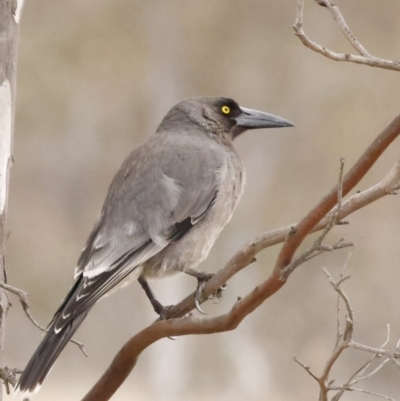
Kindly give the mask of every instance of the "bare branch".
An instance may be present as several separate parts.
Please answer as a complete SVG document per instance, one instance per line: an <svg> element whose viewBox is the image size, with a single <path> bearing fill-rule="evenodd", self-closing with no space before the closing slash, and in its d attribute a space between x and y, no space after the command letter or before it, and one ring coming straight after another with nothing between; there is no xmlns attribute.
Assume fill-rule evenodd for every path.
<svg viewBox="0 0 400 401"><path fill-rule="evenodd" d="M325 227L330 221L326 216L338 202L338 190L341 186L343 197L356 185L390 144L400 133L400 114L373 142L343 179L342 185L336 185L297 225L290 228L274 268L267 280L252 290L249 294L237 301L230 311L223 315L215 317L185 317L181 319L175 318L184 316L194 308L194 294L190 295L168 311L169 320L157 321L131 338L118 353L105 373L85 397L82 401L104 401L109 399L124 381L134 367L142 351L155 342L162 338L192 334L209 334L232 330L236 328L246 316L252 312L284 285L290 273L285 272L285 268L291 263L296 251L306 236L312 232ZM214 293L234 275L251 263L258 252L265 248L281 241L275 237L276 231L262 235L243 247L221 270L208 281L204 289L204 296L207 297ZM357 209L358 202L354 199L349 205L346 201L342 206L341 217ZM373 199L380 192L382 197L388 193L378 185L374 193L368 192L368 199ZM360 203L366 202L365 197L357 198ZM287 233L287 229L279 229L279 234Z"/></svg>
<svg viewBox="0 0 400 401"><path fill-rule="evenodd" d="M294 231L288 235L282 248L275 265L274 270L275 274L279 272L283 281L287 280L287 273L284 268L289 265L295 252L300 244L309 233L336 204L338 197L338 186L336 186L301 220ZM397 133L393 136L400 122L400 116L386 128L382 134L378 136L343 179L343 196L347 195L352 188L360 181L390 143L397 137Z"/></svg>
<svg viewBox="0 0 400 401"><path fill-rule="evenodd" d="M301 366L312 378L318 382L319 382L319 378L314 374L311 371L310 367L306 366L294 356L293 359L293 360Z"/></svg>
<svg viewBox="0 0 400 401"><path fill-rule="evenodd" d="M30 321L39 329L44 332L46 331L33 317L30 312L29 307L28 298L28 294L22 290L19 289L10 285L3 283L0 282L0 287L7 291L12 293L18 296L21 304L25 313Z"/></svg>
<svg viewBox="0 0 400 401"><path fill-rule="evenodd" d="M358 40L352 32L348 26L341 13L338 7L330 0L324 0L325 5L330 11L333 17L337 22L340 28L352 46L357 50L360 55L368 57L373 57L363 46Z"/></svg>
<svg viewBox="0 0 400 401"><path fill-rule="evenodd" d="M302 254L294 259L289 265L285 267L284 274L288 275L292 273L296 267L300 265L314 257L317 256L326 251L332 251L336 249L342 249L346 247L350 247L355 244L349 243L343 243L341 240L332 246L323 245L322 243L325 238L329 232L339 221L342 208L342 200L343 180L344 162L343 158L339 161L341 162L337 191L338 201L337 206L333 212L329 217L328 222L326 226L323 231L314 243Z"/></svg>
<svg viewBox="0 0 400 401"><path fill-rule="evenodd" d="M6 390L7 394L10 394L10 390L9 385L10 385L10 383L13 388L17 381L16 376L16 374L18 374L22 373L22 371L18 369L10 369L7 367L3 367L5 368L0 368L0 377L3 381L6 387Z"/></svg>
<svg viewBox="0 0 400 401"><path fill-rule="evenodd" d="M328 378L332 368L335 363L343 351L348 348L353 334L354 324L353 320L354 314L347 296L345 295L340 286L348 277L341 277L339 281L336 282L327 270L324 267L323 270L327 276L332 288L337 292L339 297L344 301L348 314L346 318L346 324L343 333L337 340L334 350L331 356L328 360L321 376L319 379L320 391L320 398L324 400L328 400L327 396L328 392L331 388L328 383ZM341 391L343 392L347 389L348 385L346 382ZM339 393L331 400L339 400Z"/></svg>
<svg viewBox="0 0 400 401"><path fill-rule="evenodd" d="M381 354L373 354L367 362L357 371L355 373L351 378L350 381L351 385L357 384L359 382L365 380L374 375L387 363L390 359L388 358L372 372L368 374L364 374L371 365L373 361L381 357ZM388 325L387 337L385 341L381 346L381 348L383 348L389 343L390 335L390 325Z"/></svg>
<svg viewBox="0 0 400 401"><path fill-rule="evenodd" d="M343 239L332 245L328 245L322 244L318 246L320 247L316 247L315 252L315 253L305 258L303 258L302 263L303 263L312 259L318 256L327 251L331 252L332 251L346 248L355 246L353 245L355 244L348 242L343 242Z"/></svg>
<svg viewBox="0 0 400 401"><path fill-rule="evenodd" d="M345 53L340 53L334 52L327 48L318 44L310 39L305 33L303 29L304 4L304 0L298 0L297 3L296 19L293 28L296 34L304 45L312 50L325 56L326 57L335 61L344 61L376 67L391 70L400 71L400 61L383 59L370 55L357 39L351 31L345 21L337 6L333 4L331 0L323 0L323 5L327 7L331 12L345 36L360 55Z"/></svg>
<svg viewBox="0 0 400 401"><path fill-rule="evenodd" d="M392 398L378 393L372 392L366 390L355 388L350 388L352 389L348 389L348 391L360 392L361 393L372 395L376 397L384 399L390 401L397 401ZM332 399L332 401L336 401L334 400Z"/></svg>
<svg viewBox="0 0 400 401"><path fill-rule="evenodd" d="M350 301L349 300L347 296L343 291L340 286L345 280L349 278L349 276L342 278L337 282L335 281L328 271L324 268L323 269L324 273L327 275L329 282L333 288L344 302L350 321L353 322L354 318L354 313L351 307Z"/></svg>
<svg viewBox="0 0 400 401"><path fill-rule="evenodd" d="M349 347L366 352L376 354L380 356L384 355L385 356L392 358L399 358L400 356L400 350L396 348L395 350L387 350L383 348L378 348L369 346L352 341L349 343Z"/></svg>
<svg viewBox="0 0 400 401"><path fill-rule="evenodd" d="M0 282L0 288L1 288L18 296L23 309L26 315L31 322L40 330L44 332L48 331L38 323L35 319L30 312L30 307L28 301L28 295L25 291L4 283ZM84 344L72 339L69 341L77 345L85 356L89 357L84 348Z"/></svg>
<svg viewBox="0 0 400 401"><path fill-rule="evenodd" d="M340 301L341 297L339 293L337 299L336 316L337 321L336 334L336 342L335 346L336 348L339 343L339 342L342 337L343 333L341 332L340 315ZM351 250L348 255L346 259L341 272L339 281L339 285L345 280L349 278L349 276L344 276L344 274L346 270L351 256L352 256L353 250Z"/></svg>
<svg viewBox="0 0 400 401"><path fill-rule="evenodd" d="M233 256L229 262L208 282L204 290L204 296L209 296L217 291L220 286L227 282L231 277L250 264L258 253L264 249L283 242L289 235L293 235L295 231L296 223L282 228L263 233L247 244ZM382 180L372 187L364 191L355 194L342 204L341 220L363 207L391 193L400 187L400 158L395 164L390 171ZM191 294L169 311L168 318L184 316L193 309L193 294ZM329 222L330 215L327 215L316 225L311 229L309 233L313 233L321 230L325 228ZM391 123L393 130L400 129L400 116ZM365 152L361 159L369 156ZM379 142L378 140L373 142Z"/></svg>
<svg viewBox="0 0 400 401"><path fill-rule="evenodd" d="M300 364L318 383L320 388L320 401L328 401L328 392L333 391L338 391L331 399L331 401L339 401L345 392L350 391L362 392L390 400L391 398L386 396L360 389L354 388L354 385L370 378L377 374L389 361L392 361L399 356L399 349L387 350L383 348L388 344L390 337L390 328L388 325L388 333L385 341L380 348L376 348L357 343L353 341L354 325L354 313L349 300L342 289L341 284L350 277L343 277L343 270L338 281L334 280L330 273L324 268L323 270L327 276L332 288L337 292L339 297L345 304L348 316L346 318L346 327L343 334L338 329L336 343L334 349L326 364L320 377L311 372L310 368L301 363L296 358L295 361ZM348 348L355 348L373 354L358 370L356 370L344 384L338 385L334 385L334 380L329 380L329 376L334 365L343 351ZM380 364L367 374L366 371L371 365L373 361L383 356L387 356Z"/></svg>
<svg viewBox="0 0 400 401"><path fill-rule="evenodd" d="M391 361L390 358L387 358L373 370L369 373L363 376L360 376L353 379L350 383L352 385L361 381L364 381L368 379L373 376L386 365L387 362ZM377 354L374 354L372 358L371 356L371 361L368 361L368 366L366 367L369 367L373 359L375 359L378 357Z"/></svg>

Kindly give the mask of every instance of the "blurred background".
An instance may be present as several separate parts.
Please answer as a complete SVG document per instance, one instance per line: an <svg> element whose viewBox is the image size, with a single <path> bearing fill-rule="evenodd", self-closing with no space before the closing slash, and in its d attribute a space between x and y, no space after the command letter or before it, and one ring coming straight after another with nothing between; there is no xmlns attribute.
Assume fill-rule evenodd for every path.
<svg viewBox="0 0 400 401"><path fill-rule="evenodd" d="M235 143L249 174L246 191L232 221L224 231L202 269L215 272L246 242L262 232L298 221L337 181L340 157L345 157L347 170L379 133L399 112L400 73L331 61L305 48L293 34L296 1L226 0L181 1L97 0L27 0L23 11L19 51L15 140L9 204L8 283L28 291L33 315L45 326L70 287L77 258L98 215L110 181L129 151L154 130L167 110L182 98L200 95L224 95L236 99L241 105L274 113L295 122L296 128L250 132L240 137ZM252 314L233 332L209 336L190 336L173 341L165 339L143 352L136 368L112 400L164 401L217 399L222 400L318 400L318 388L311 378L292 359L294 355L319 374L334 346L336 322L336 297L321 269L323 265L337 278L349 254L349 249L318 257L297 270L283 289ZM399 295L400 273L400 202L397 196L389 196L347 218L351 225L336 227L329 236L330 242L342 238L357 243L347 266L352 277L344 286L356 313L355 340L377 347L386 339L386 324L391 323L392 347L400 336ZM35 400L79 400L90 389L126 340L153 321L156 316L137 282L98 303L75 336L85 344L89 359L73 344L67 346ZM400 3L396 0L385 0L385 6L374 0L337 1L353 31L372 54L391 59L400 59ZM26 319L17 299L11 296L13 305L8 317L5 365L23 368L41 339L41 333ZM206 303L203 308L212 316L227 311L233 303L268 276L280 247L276 246L259 254L258 261L232 279L220 304ZM313 39L334 50L348 52L352 50L326 10L309 0L306 5L305 30ZM183 275L152 285L163 304L174 304L194 289L195 281ZM396 398L400 393L399 372L388 365L364 387ZM363 190L381 180L399 156L399 141L393 144L356 189ZM347 379L370 356L350 351L344 354L334 371L336 381ZM344 400L363 400L366 395L348 394Z"/></svg>

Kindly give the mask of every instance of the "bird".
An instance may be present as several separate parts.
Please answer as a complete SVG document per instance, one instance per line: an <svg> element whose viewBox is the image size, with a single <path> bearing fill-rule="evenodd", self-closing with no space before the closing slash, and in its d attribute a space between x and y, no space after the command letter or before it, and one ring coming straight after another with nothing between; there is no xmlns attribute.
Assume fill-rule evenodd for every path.
<svg viewBox="0 0 400 401"><path fill-rule="evenodd" d="M161 277L178 272L184 272L197 278L199 283L198 288L212 276L196 268L205 259L224 226L229 222L243 192L245 177L244 166L233 144L234 140L246 130L294 126L291 122L274 115L240 106L235 100L225 97L195 97L181 101L169 110L154 133L137 146L124 161L111 183L100 214L77 262L73 284L48 326L46 334L21 375L15 387L15 391L29 397L38 391L57 358L97 301L129 275L138 279L159 316L165 319L165 309L157 300L147 282L148 278ZM196 294L196 306L201 298L200 289Z"/></svg>

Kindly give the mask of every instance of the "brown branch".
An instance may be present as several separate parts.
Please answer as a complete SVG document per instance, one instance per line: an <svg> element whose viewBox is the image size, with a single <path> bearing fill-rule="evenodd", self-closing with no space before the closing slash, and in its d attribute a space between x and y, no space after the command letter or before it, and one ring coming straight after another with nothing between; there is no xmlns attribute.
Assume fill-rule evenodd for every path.
<svg viewBox="0 0 400 401"><path fill-rule="evenodd" d="M340 28L348 40L360 55L345 53L338 53L318 44L307 37L303 29L304 0L298 0L297 5L296 20L293 26L295 33L304 45L312 50L325 56L326 57L335 61L344 61L376 67L391 70L400 71L400 62L398 61L379 58L369 54L365 48L361 44L352 32L346 23L338 7L330 0L315 0L321 5L327 7L330 11L333 17L337 22Z"/></svg>
<svg viewBox="0 0 400 401"><path fill-rule="evenodd" d="M124 381L135 365L142 351L161 338L194 334L208 334L234 330L242 320L282 287L291 273L284 269L290 264L298 247L309 233L325 227L329 220L326 216L335 205L338 198L338 184L295 226L291 227L273 270L267 280L255 288L243 298L237 301L230 311L223 315L215 317L199 317L187 316L181 319L174 318L184 316L194 308L194 298L193 293L177 305L170 309L169 314L170 320L158 321L138 333L129 340L118 353L105 373L83 399L83 401L104 401L109 399ZM280 236L287 232L287 228L261 235L252 242L246 245L229 261L225 267L209 280L204 290L204 296L211 295L232 276L251 263L257 253L263 249L281 241ZM342 192L344 197L361 179L395 138L400 134L400 114L376 139L368 148L349 172L343 177ZM354 196L347 201L343 203L341 217L347 212L349 214L368 203L367 199L372 201L392 192L394 188L398 188L399 176L394 173L399 173L399 162L388 176L374 187L363 193ZM388 185L382 190L384 184Z"/></svg>
<svg viewBox="0 0 400 401"><path fill-rule="evenodd" d="M207 284L204 291L206 297L214 293L218 288L241 270L246 267L253 261L255 256L263 249L276 245L283 242L296 225L295 224L284 227L263 233L247 244L234 255L228 262ZM373 202L383 197L393 193L400 188L400 158L387 175L378 183L372 187L366 190L356 194L343 203L340 217L342 219ZM169 310L167 318L180 317L188 313L193 309L194 305L193 301L194 293L188 296L182 301ZM309 233L310 234L324 229L329 224L330 214L321 220Z"/></svg>
<svg viewBox="0 0 400 401"><path fill-rule="evenodd" d="M331 251L348 247L353 246L353 243L345 243L340 240L332 246L327 246L322 243L325 238L330 231L340 220L340 215L342 211L343 187L344 158L340 160L341 165L340 168L339 180L337 190L337 198L338 196L337 206L334 211L330 215L327 224L323 231L314 243L304 252L299 256L291 261L292 262L285 267L285 275L288 276L293 272L295 268L314 257L326 251Z"/></svg>
<svg viewBox="0 0 400 401"><path fill-rule="evenodd" d="M277 274L280 270L288 266L300 244L308 234L337 203L338 195L338 188L336 185L300 222L292 232L288 236L282 248L275 265L273 274ZM400 120L400 114L392 122L375 140L368 148L352 168L345 176L343 180L343 196L347 195L359 182L365 175L383 152L399 134ZM287 278L287 272L283 271L282 280Z"/></svg>

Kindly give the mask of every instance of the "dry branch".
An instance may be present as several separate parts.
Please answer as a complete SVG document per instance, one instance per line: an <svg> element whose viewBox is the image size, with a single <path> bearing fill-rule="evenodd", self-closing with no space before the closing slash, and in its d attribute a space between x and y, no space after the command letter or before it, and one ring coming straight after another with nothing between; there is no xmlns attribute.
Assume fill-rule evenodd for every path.
<svg viewBox="0 0 400 401"><path fill-rule="evenodd" d="M358 183L389 145L400 133L400 114L376 139L364 153L350 171L346 174L341 183L337 185L295 226L291 227L273 270L267 280L258 286L243 298L237 301L230 311L224 315L213 317L201 317L184 316L194 308L194 294L190 295L177 305L169 310L169 320L157 321L131 338L118 353L105 373L85 397L82 401L104 401L109 399L124 381L134 367L142 351L155 342L162 338L192 334L209 334L227 331L235 329L243 319L283 286L292 270L286 268L292 262L295 252L306 236L312 232L325 227L329 221L328 214L336 204L338 199L338 193L344 196ZM231 277L252 262L257 253L269 246L281 241L276 239L288 232L286 228L262 235L243 247L227 264L223 269L210 279L204 290L204 295L208 296L213 293ZM364 207L367 203L392 192L399 186L400 163L398 162L388 175L379 183L365 192L354 196L342 204L341 217L358 209L361 203ZM186 317L179 319L175 319L182 316Z"/></svg>
<svg viewBox="0 0 400 401"><path fill-rule="evenodd" d="M338 332L338 337L333 351L328 359L321 375L319 376L312 372L310 368L294 357L294 361L297 363L318 383L320 390L319 401L339 401L346 392L354 391L372 395L388 400L395 401L388 396L353 387L355 385L374 376L389 362L396 364L396 358L400 357L399 343L395 349L387 349L385 348L389 342L390 336L390 328L388 325L388 333L385 341L380 348L371 347L363 344L358 343L353 340L354 330L354 313L349 299L341 287L341 283L349 277L342 277L336 282L327 270L323 269L328 278L329 282L338 295L338 300L344 303L347 314L345 320L345 329L343 333ZM350 377L345 383L339 384L334 380L330 378L333 367L338 360L343 351L350 348L361 350L373 355L355 372ZM371 367L373 362L382 357L384 357L383 361L376 367L366 373ZM330 399L328 396L328 392L337 391ZM340 325L340 318L338 313L338 328Z"/></svg>
<svg viewBox="0 0 400 401"><path fill-rule="evenodd" d="M296 20L293 26L295 33L304 45L312 50L325 56L326 57L335 61L344 61L376 67L391 70L400 71L400 61L389 60L376 57L367 52L367 51L352 32L348 26L338 7L330 0L316 0L318 4L325 6L329 10L347 39L354 48L360 55L345 53L338 53L318 44L310 39L305 33L303 27L304 5L304 0L298 0L297 3Z"/></svg>
<svg viewBox="0 0 400 401"><path fill-rule="evenodd" d="M5 368L0 368L0 377L3 381L5 385L7 394L10 394L10 384L13 388L17 381L16 375L22 373L22 371L18 369L10 369L7 367L3 367Z"/></svg>
<svg viewBox="0 0 400 401"><path fill-rule="evenodd" d="M28 300L28 293L20 289L4 283L0 282L0 287L6 291L17 295L24 311L28 319L32 322L35 327L44 332L47 332L47 329L41 326L32 315L30 311L30 306ZM88 357L88 356L84 348L84 344L73 339L69 341L77 345L85 356Z"/></svg>

